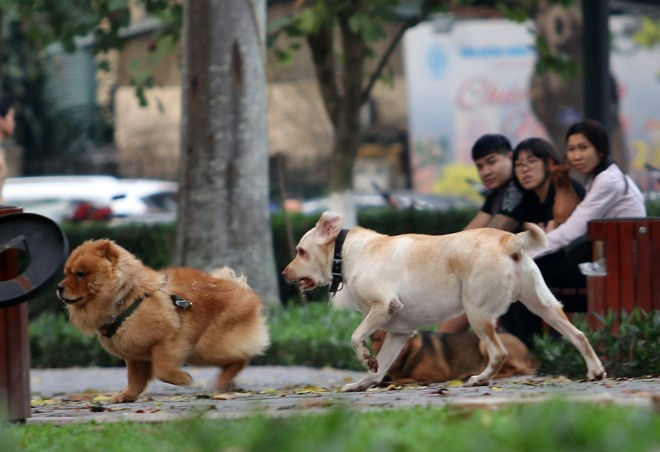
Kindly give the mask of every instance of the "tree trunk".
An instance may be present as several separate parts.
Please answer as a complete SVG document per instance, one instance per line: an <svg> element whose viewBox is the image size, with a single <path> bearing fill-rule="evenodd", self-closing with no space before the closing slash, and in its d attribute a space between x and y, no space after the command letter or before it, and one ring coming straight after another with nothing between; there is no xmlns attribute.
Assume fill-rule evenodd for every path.
<svg viewBox="0 0 660 452"><path fill-rule="evenodd" d="M554 71L549 71L544 74L534 74L531 81L530 94L532 109L546 129L561 156L565 153L565 134L569 126L574 122L583 119L585 108L583 81L582 75L567 77ZM546 41L551 51L555 54L564 53L577 62L581 68L585 65L582 48L583 28L581 17L577 6L566 8L560 5L552 5L541 8L536 18L538 32ZM626 171L628 167L628 155L619 114L618 97L613 93L612 103L613 117L612 130L608 131L610 141L612 158Z"/></svg>
<svg viewBox="0 0 660 452"><path fill-rule="evenodd" d="M341 35L342 49L344 58L340 81L342 101L334 111L335 117L331 119L335 128L335 142L331 159L330 190L331 194L330 203L332 209L341 212L344 216L344 227L351 227L357 225L357 213L355 204L353 200L353 172L361 137L359 115L363 102L363 87L367 49L366 43L361 35L352 31L348 23L350 14L346 13L339 17L339 27Z"/></svg>
<svg viewBox="0 0 660 452"><path fill-rule="evenodd" d="M264 17L259 8L265 8L264 0L255 0L254 5L244 0L186 0L184 12L183 41L184 66L182 110L182 133L179 206L176 247L177 263L206 270L227 265L248 276L248 282L270 305L279 302L268 202L268 174L265 59L259 20Z"/></svg>
<svg viewBox="0 0 660 452"><path fill-rule="evenodd" d="M570 76L550 70L542 74L533 73L530 92L532 108L541 122L545 126L551 140L555 145L560 154L564 154L564 137L567 129L572 123L581 119L584 109L583 81L581 75ZM538 32L546 41L553 54L563 53L569 56L582 67L583 58L582 53L582 25L577 8L565 8L558 5L542 8L536 18Z"/></svg>

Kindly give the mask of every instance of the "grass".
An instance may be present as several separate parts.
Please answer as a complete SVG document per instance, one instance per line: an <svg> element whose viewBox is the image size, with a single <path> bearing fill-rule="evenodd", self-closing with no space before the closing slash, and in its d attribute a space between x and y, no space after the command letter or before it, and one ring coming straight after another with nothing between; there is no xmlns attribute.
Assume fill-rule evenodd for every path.
<svg viewBox="0 0 660 452"><path fill-rule="evenodd" d="M558 400L552 402L511 407L495 411L479 410L467 412L441 408L418 408L361 412L336 408L323 414L269 418L262 416L231 420L212 420L200 418L161 424L131 423L94 423L61 425L39 424L8 427L6 432L0 431L0 449L11 451L75 450L79 452L103 450L107 452L118 451L285 451L289 452L304 451L469 451L643 451L660 450L660 413L645 409L617 406L599 406Z"/></svg>

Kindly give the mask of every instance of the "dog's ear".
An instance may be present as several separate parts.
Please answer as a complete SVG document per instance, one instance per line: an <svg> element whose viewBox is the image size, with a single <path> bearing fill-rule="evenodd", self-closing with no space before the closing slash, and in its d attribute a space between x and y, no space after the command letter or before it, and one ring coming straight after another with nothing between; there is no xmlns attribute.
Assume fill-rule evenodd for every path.
<svg viewBox="0 0 660 452"><path fill-rule="evenodd" d="M341 230L343 223L343 217L341 214L329 211L325 211L315 226L320 235L324 240L331 240L335 239Z"/></svg>
<svg viewBox="0 0 660 452"><path fill-rule="evenodd" d="M97 240L94 245L95 245L95 251L97 255L105 259L114 264L118 262L120 254L114 242L110 240Z"/></svg>

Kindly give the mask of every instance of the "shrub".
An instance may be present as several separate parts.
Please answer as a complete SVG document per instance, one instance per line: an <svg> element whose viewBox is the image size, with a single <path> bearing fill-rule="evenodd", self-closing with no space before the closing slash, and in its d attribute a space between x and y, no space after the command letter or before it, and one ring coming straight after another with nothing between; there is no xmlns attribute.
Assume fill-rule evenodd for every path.
<svg viewBox="0 0 660 452"><path fill-rule="evenodd" d="M272 343L266 354L253 360L253 364L262 365L299 365L317 367L331 367L360 370L364 369L357 360L351 345L350 336L362 319L361 314L356 311L333 309L323 302L314 302L304 306L290 306L274 311L269 317L269 327Z"/></svg>
<svg viewBox="0 0 660 452"><path fill-rule="evenodd" d="M611 310L605 317L595 314L602 324L601 328L594 330L588 329L585 315L574 316L575 326L584 331L596 352L601 358L609 377L629 377L660 374L660 311L654 310L647 313L637 308L630 313L622 312L616 329L617 314ZM534 353L541 363L541 372L548 374L561 374L571 377L583 377L585 372L585 364L578 351L566 340L555 335L545 335L541 337L535 337Z"/></svg>
<svg viewBox="0 0 660 452"><path fill-rule="evenodd" d="M31 367L36 368L51 368L81 366L115 366L123 364L123 361L116 358L105 351L100 345L95 337L89 337L84 335L68 322L64 313L57 313L46 311L28 324L31 354Z"/></svg>

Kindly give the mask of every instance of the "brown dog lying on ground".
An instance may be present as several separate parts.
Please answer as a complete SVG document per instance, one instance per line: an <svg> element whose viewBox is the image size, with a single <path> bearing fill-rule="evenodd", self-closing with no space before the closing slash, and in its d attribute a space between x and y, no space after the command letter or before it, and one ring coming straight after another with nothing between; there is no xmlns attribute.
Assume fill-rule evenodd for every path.
<svg viewBox="0 0 660 452"><path fill-rule="evenodd" d="M482 371L487 366L488 358L485 344L472 332L449 334L427 331L420 331L407 340L402 350L386 374L386 380L400 384L442 382L452 380L464 380ZM504 378L516 375L535 375L538 369L538 362L530 356L528 348L516 337L507 333L499 333L498 336L508 351L508 356L499 371L495 374L495 378ZM375 353L380 352L386 333L379 329L370 336L371 347Z"/></svg>
<svg viewBox="0 0 660 452"><path fill-rule="evenodd" d="M86 241L72 252L65 265L65 276L56 289L59 298L66 303L70 321L84 333L97 336L102 346L110 353L125 360L128 373L128 386L121 392L113 396L112 402L132 402L143 392L152 376L175 385L191 385L193 378L179 368L185 363L196 365L214 365L223 369L214 386L221 392L234 388L234 377L247 366L249 358L263 353L269 344L269 337L260 299L241 278L235 278L233 271L225 269L217 274L223 278L215 278L207 273L190 268L173 268L158 272L146 266L129 252L110 240Z"/></svg>

